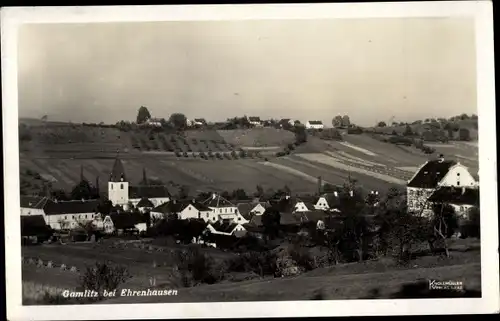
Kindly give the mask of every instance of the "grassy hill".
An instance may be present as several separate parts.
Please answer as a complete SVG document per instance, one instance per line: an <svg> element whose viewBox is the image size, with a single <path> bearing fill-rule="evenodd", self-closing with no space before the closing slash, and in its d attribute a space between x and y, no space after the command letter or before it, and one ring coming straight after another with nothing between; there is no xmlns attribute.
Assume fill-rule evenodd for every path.
<svg viewBox="0 0 500 321"><path fill-rule="evenodd" d="M123 132L115 128L95 127L74 124L33 122L24 122L20 129L21 142L20 173L24 190L30 193L40 189L44 182L51 181L54 187L70 190L80 179L80 169L82 165L85 177L93 183L99 177L101 191L107 190L107 180L118 151L132 184L141 181L143 168L147 170L148 177L158 179L171 186L174 192L181 186L190 186L194 195L199 191L230 191L241 188L252 194L258 184L267 189L279 189L287 185L296 193L313 193L317 191L317 179L320 175L325 183L337 185L344 183L349 175L359 181L360 185L370 190L384 190L395 185L403 186L421 164L440 153L444 154L446 158L455 159L470 167L472 172L477 172L478 166L477 146L470 142L451 142L447 144L433 144L434 153L427 155L414 147L395 145L378 140L368 134L343 134L341 140L324 140L310 134L306 142L294 148L289 155L275 157L276 151L286 147L295 141L295 136L292 132L270 128L258 128L246 130L189 130L182 133L172 133L143 130Z"/></svg>

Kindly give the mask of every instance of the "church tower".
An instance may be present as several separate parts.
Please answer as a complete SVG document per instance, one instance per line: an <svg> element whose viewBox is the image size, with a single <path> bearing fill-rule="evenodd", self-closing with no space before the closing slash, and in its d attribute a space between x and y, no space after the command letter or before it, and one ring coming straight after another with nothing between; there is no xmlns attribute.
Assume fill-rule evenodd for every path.
<svg viewBox="0 0 500 321"><path fill-rule="evenodd" d="M108 197L111 202L115 205L124 205L128 203L129 199L129 184L127 181L123 165L119 158L116 158L113 167L108 183Z"/></svg>

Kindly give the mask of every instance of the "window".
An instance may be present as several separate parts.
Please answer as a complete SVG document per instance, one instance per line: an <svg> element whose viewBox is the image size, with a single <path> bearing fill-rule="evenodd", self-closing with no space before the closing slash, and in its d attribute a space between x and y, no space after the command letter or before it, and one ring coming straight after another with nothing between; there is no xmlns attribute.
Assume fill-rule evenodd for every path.
<svg viewBox="0 0 500 321"><path fill-rule="evenodd" d="M67 219L67 216L64 216L64 219Z"/></svg>
<svg viewBox="0 0 500 321"><path fill-rule="evenodd" d="M120 184L120 189L124 190L123 189L123 184Z"/></svg>
<svg viewBox="0 0 500 321"><path fill-rule="evenodd" d="M457 185L460 185L460 181L457 181Z"/></svg>
<svg viewBox="0 0 500 321"><path fill-rule="evenodd" d="M206 217L208 218L209 217L209 213L206 213Z"/></svg>
<svg viewBox="0 0 500 321"><path fill-rule="evenodd" d="M460 176L460 173L457 173L457 176Z"/></svg>
<svg viewBox="0 0 500 321"><path fill-rule="evenodd" d="M464 206L460 206L460 211L464 211Z"/></svg>
<svg viewBox="0 0 500 321"><path fill-rule="evenodd" d="M113 190L113 184L111 184L111 190Z"/></svg>

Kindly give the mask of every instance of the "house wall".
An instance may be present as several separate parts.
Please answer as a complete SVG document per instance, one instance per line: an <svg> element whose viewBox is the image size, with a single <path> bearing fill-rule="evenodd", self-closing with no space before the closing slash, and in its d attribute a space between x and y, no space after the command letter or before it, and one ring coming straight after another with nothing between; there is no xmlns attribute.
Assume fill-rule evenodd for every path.
<svg viewBox="0 0 500 321"><path fill-rule="evenodd" d="M264 211L265 213L265 208L260 204L258 204L249 212L252 213L255 215L263 215Z"/></svg>
<svg viewBox="0 0 500 321"><path fill-rule="evenodd" d="M324 127L324 125L322 124L310 124L309 122L307 123L306 124L306 128L309 129L323 129Z"/></svg>
<svg viewBox="0 0 500 321"><path fill-rule="evenodd" d="M127 182L108 182L108 196L109 200L114 204L112 205L124 205L128 203L129 201L129 183Z"/></svg>
<svg viewBox="0 0 500 321"><path fill-rule="evenodd" d="M179 218L182 219L195 219L199 218L199 212L193 205L189 205L185 208L179 214Z"/></svg>
<svg viewBox="0 0 500 321"><path fill-rule="evenodd" d="M96 215L95 213L79 213L77 214L57 214L45 215L45 219L47 224L52 228L57 230L64 229L73 229L79 226L77 222L84 222L93 221Z"/></svg>
<svg viewBox="0 0 500 321"><path fill-rule="evenodd" d="M139 232L142 232L147 230L147 224L145 223L139 223L134 225L135 227L136 228L137 228Z"/></svg>
<svg viewBox="0 0 500 321"><path fill-rule="evenodd" d="M412 212L416 212L422 209L427 200L435 190L435 189L416 188L412 187L407 187L407 204L408 210ZM425 209L431 209L432 205L428 202Z"/></svg>
<svg viewBox="0 0 500 321"><path fill-rule="evenodd" d="M326 210L330 208L328 203L326 199L324 197L320 197L316 204L315 205L315 209L322 210Z"/></svg>
<svg viewBox="0 0 500 321"><path fill-rule="evenodd" d="M45 215L45 213L43 209L31 208L27 208L21 207L21 216L38 215Z"/></svg>
<svg viewBox="0 0 500 321"><path fill-rule="evenodd" d="M295 211L298 212L305 212L309 211L309 210L306 205L302 202L297 202L295 206Z"/></svg>
<svg viewBox="0 0 500 321"><path fill-rule="evenodd" d="M460 164L457 164L451 168L439 184L441 186L469 187L476 187L476 182L472 175L471 175L466 167Z"/></svg>
<svg viewBox="0 0 500 321"><path fill-rule="evenodd" d="M110 234L114 232L114 225L110 217L108 216L106 216L103 221L103 225L105 233L106 233Z"/></svg>

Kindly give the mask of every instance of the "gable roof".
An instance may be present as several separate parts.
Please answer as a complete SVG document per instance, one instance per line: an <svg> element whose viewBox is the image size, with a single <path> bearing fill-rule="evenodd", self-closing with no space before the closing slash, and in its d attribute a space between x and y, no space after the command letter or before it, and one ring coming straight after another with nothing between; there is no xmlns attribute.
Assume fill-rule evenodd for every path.
<svg viewBox="0 0 500 321"><path fill-rule="evenodd" d="M172 197L166 185L137 185L135 186L129 186L129 198L161 198Z"/></svg>
<svg viewBox="0 0 500 321"><path fill-rule="evenodd" d="M250 120L248 121L253 122L258 122L262 121L260 119L260 117L255 116L251 116L247 118Z"/></svg>
<svg viewBox="0 0 500 321"><path fill-rule="evenodd" d="M168 214L169 213L178 213L185 209L187 206L191 205L199 211L210 211L210 209L206 206L198 202L194 201L185 201L187 200L180 201L176 200L172 200L172 201L167 202L160 205L152 209L153 212Z"/></svg>
<svg viewBox="0 0 500 321"><path fill-rule="evenodd" d="M118 229L123 229L134 228L136 224L142 223L146 223L147 222L147 218L143 215L136 213L114 213L109 215L112 221L115 228Z"/></svg>
<svg viewBox="0 0 500 321"><path fill-rule="evenodd" d="M26 196L21 196L20 199L20 207L25 208L39 209L43 209L45 205L49 199L46 197Z"/></svg>
<svg viewBox="0 0 500 321"><path fill-rule="evenodd" d="M114 182L127 181L123 164L119 158L116 158L110 175L109 182Z"/></svg>
<svg viewBox="0 0 500 321"><path fill-rule="evenodd" d="M451 167L457 164L457 162L452 160L438 161L440 160L431 160L426 163L421 168L408 183L408 187L425 188L435 188L448 172Z"/></svg>
<svg viewBox="0 0 500 321"><path fill-rule="evenodd" d="M244 218L249 220L251 217L251 212L256 206L260 205L265 209L271 206L268 202L241 202L236 205L240 214L244 217Z"/></svg>
<svg viewBox="0 0 500 321"><path fill-rule="evenodd" d="M429 201L433 202L454 204L459 205L479 205L479 189L467 188L440 187L431 194Z"/></svg>
<svg viewBox="0 0 500 321"><path fill-rule="evenodd" d="M194 121L197 122L201 123L206 124L206 120L203 118L195 118Z"/></svg>
<svg viewBox="0 0 500 321"><path fill-rule="evenodd" d="M216 231L226 233L231 233L234 229L234 228L240 224L236 223L235 223L227 221L221 221L223 222L218 221L217 222L211 223L210 224Z"/></svg>
<svg viewBox="0 0 500 321"><path fill-rule="evenodd" d="M323 124L322 121L318 120L312 120L308 121L309 124L314 125L321 125Z"/></svg>
<svg viewBox="0 0 500 321"><path fill-rule="evenodd" d="M235 207L235 205L226 199L221 196L217 194L213 194L210 198L206 199L202 204L208 207L214 208L227 207Z"/></svg>
<svg viewBox="0 0 500 321"><path fill-rule="evenodd" d="M287 118L283 118L285 119L282 119L278 122L281 123L287 123L291 121L291 119Z"/></svg>
<svg viewBox="0 0 500 321"><path fill-rule="evenodd" d="M47 201L43 209L46 215L71 214L97 213L100 202L100 200L86 200L84 201L61 201L57 202L51 201Z"/></svg>
<svg viewBox="0 0 500 321"><path fill-rule="evenodd" d="M136 207L154 207L154 205L148 198L144 197L137 203Z"/></svg>
<svg viewBox="0 0 500 321"><path fill-rule="evenodd" d="M32 215L28 216L21 216L21 236L34 236L48 233L50 231L50 227L46 223L43 215Z"/></svg>

